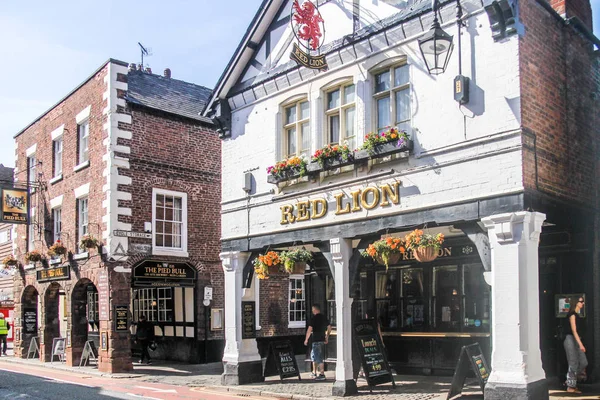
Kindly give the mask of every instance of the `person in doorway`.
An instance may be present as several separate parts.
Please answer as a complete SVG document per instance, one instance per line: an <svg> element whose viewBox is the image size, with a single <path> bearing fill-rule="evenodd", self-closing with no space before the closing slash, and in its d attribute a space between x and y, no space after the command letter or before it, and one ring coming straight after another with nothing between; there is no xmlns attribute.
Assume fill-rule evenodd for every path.
<svg viewBox="0 0 600 400"><path fill-rule="evenodd" d="M313 317L307 330L304 343L306 347L312 334L312 348L311 352L312 370L312 377L316 380L325 380L324 367L324 360L325 346L328 342L331 331L331 327L330 323L322 313L319 304L313 304L312 309Z"/></svg>
<svg viewBox="0 0 600 400"><path fill-rule="evenodd" d="M154 339L154 325L147 320L145 315L141 315L138 322L135 336L136 342L138 342L141 348L141 357L139 362L140 364L144 362L146 358L147 364L151 364L151 361L148 349L150 345Z"/></svg>
<svg viewBox="0 0 600 400"><path fill-rule="evenodd" d="M0 313L0 344L2 347L2 355L7 356L7 339L8 333L10 329L10 325L6 319L3 313Z"/></svg>
<svg viewBox="0 0 600 400"><path fill-rule="evenodd" d="M568 363L568 368L566 384L568 393L582 393L577 387L578 380L585 380L586 376L585 370L588 364L585 352L586 350L581 338L583 334L583 322L580 313L585 304L583 297L576 297L570 300L570 307L565 326L565 333L564 346Z"/></svg>

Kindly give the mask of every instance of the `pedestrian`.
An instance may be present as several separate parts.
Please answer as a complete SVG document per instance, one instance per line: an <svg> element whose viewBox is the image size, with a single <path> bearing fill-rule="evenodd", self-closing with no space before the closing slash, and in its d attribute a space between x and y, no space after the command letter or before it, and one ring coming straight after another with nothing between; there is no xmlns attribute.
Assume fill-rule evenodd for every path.
<svg viewBox="0 0 600 400"><path fill-rule="evenodd" d="M564 331L566 335L564 341L564 346L568 363L568 368L566 384L568 393L582 393L577 387L578 380L585 380L587 376L585 370L588 364L586 356L586 349L582 341L581 337L584 333L583 326L583 322L580 313L585 304L583 297L575 297L570 300L570 307L565 324Z"/></svg>
<svg viewBox="0 0 600 400"><path fill-rule="evenodd" d="M139 363L143 363L145 358L147 360L147 364L151 364L151 361L148 349L150 345L154 339L154 325L147 320L145 315L141 315L137 324L136 332L135 336L136 342L138 342L141 348L141 357Z"/></svg>
<svg viewBox="0 0 600 400"><path fill-rule="evenodd" d="M312 371L312 377L316 380L325 380L324 367L324 360L325 346L328 342L331 331L331 327L330 323L322 313L319 304L314 304L312 307L313 316L307 330L304 344L306 347L312 334L312 347L311 351Z"/></svg>
<svg viewBox="0 0 600 400"><path fill-rule="evenodd" d="M2 354L7 357L7 339L8 333L10 329L10 325L6 319L3 313L0 313L0 345L2 345Z"/></svg>

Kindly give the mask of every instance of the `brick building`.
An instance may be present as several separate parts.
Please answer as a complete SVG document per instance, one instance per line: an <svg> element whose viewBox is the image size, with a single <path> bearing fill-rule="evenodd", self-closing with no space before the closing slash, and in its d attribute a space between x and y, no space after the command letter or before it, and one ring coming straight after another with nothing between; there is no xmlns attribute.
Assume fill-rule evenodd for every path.
<svg viewBox="0 0 600 400"><path fill-rule="evenodd" d="M436 14L430 0L394 1L304 1L265 0L217 85L204 115L216 115L221 126L223 166L222 241L226 292L226 334L224 383L240 384L262 379L260 362L271 340L291 339L298 355L307 351L302 343L312 304L319 303L336 328L327 352L337 371L333 394L355 393L356 355L352 354L352 323L368 317L378 319L392 368L413 373L451 373L463 345L478 342L493 368L486 387L486 398L547 398L544 377L564 376L563 346L555 339L568 293L587 295L586 343L591 373L600 373L600 278L597 258L598 204L597 144L600 124L597 106L600 87L598 40L592 33L590 1L504 0L439 1ZM447 237L435 261L418 262L410 251L387 268L359 253L381 237L401 237L418 227ZM253 275L253 261L268 250L287 250L305 246L316 258L302 274L274 274L266 281ZM423 42L436 18L455 45L443 74L430 74ZM242 300L256 303L256 338L242 338ZM389 131L392 126L406 131L410 139L368 146L367 134ZM312 163L309 156L328 145L341 146L348 143L350 155ZM311 17L326 35L313 37L306 51L301 19ZM282 173L268 167L293 157L308 158L304 172L295 166ZM454 80L457 73L469 79L468 98ZM463 13L458 24L457 3Z"/></svg>
<svg viewBox="0 0 600 400"><path fill-rule="evenodd" d="M11 266L0 265L0 310L5 316L11 325L13 324L14 316L13 277L14 270ZM13 224L0 223L0 261L13 253ZM13 183L13 169L0 164L0 184L4 187L12 187ZM12 341L13 339L14 329L10 329L7 340Z"/></svg>
<svg viewBox="0 0 600 400"><path fill-rule="evenodd" d="M162 76L110 59L63 99L16 135L16 178L18 182L30 181L30 226L17 226L16 255L24 266L15 282L16 341L15 354L25 358L33 337L37 337L42 361L50 361L54 339L65 338L66 363L78 366L86 340L93 340L99 352L99 370L108 372L131 371L131 336L140 315L144 314L155 326L158 348L153 357L190 362L202 362L220 357L222 333L207 326L209 308L201 306L205 287L215 287L212 308L223 308L222 273L218 266L220 182L220 144L212 129L212 121L199 115L210 93L209 89L171 78L170 69ZM59 241L69 252L65 255L49 255L48 248ZM27 262L25 256L35 250L42 254L43 261ZM88 238L87 247L80 244Z"/></svg>

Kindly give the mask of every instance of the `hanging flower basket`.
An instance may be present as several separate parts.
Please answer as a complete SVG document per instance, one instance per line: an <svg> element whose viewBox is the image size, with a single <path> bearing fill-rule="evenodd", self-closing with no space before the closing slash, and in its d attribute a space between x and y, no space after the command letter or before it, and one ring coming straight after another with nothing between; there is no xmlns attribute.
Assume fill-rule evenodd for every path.
<svg viewBox="0 0 600 400"><path fill-rule="evenodd" d="M93 248L97 248L100 244L101 243L97 239L90 235L86 235L81 238L79 245L80 249L84 250Z"/></svg>
<svg viewBox="0 0 600 400"><path fill-rule="evenodd" d="M283 251L280 255L280 258L286 271L291 274L304 274L307 262L311 262L313 258L312 252L309 251L304 248L287 251Z"/></svg>
<svg viewBox="0 0 600 400"><path fill-rule="evenodd" d="M406 249L403 240L400 238L395 238L390 237L376 241L369 245L367 249L360 254L364 257L372 257L378 264L385 265L387 270L390 264L394 264L397 263L401 255L406 252Z"/></svg>
<svg viewBox="0 0 600 400"><path fill-rule="evenodd" d="M259 255L253 262L254 267L254 271L258 279L265 280L263 279L268 279L271 274L278 272L281 260L277 252L270 251L263 255Z"/></svg>
<svg viewBox="0 0 600 400"><path fill-rule="evenodd" d="M17 265L18 264L18 260L12 255L8 255L10 256L6 256L2 261L2 263L3 265L12 267Z"/></svg>
<svg viewBox="0 0 600 400"><path fill-rule="evenodd" d="M413 251L414 256L417 261L422 262L430 262L436 259L438 255L438 251L436 248L432 247L419 247Z"/></svg>
<svg viewBox="0 0 600 400"><path fill-rule="evenodd" d="M435 260L438 255L438 251L444 241L444 235L440 233L436 235L427 234L420 230L417 229L405 236L406 247L412 251L418 262L429 262Z"/></svg>
<svg viewBox="0 0 600 400"><path fill-rule="evenodd" d="M25 261L28 263L33 263L37 262L42 261L43 257L41 253L38 251L34 250L25 254Z"/></svg>
<svg viewBox="0 0 600 400"><path fill-rule="evenodd" d="M49 247L47 254L52 257L56 256L65 255L67 254L67 249L62 243L59 238L53 245Z"/></svg>

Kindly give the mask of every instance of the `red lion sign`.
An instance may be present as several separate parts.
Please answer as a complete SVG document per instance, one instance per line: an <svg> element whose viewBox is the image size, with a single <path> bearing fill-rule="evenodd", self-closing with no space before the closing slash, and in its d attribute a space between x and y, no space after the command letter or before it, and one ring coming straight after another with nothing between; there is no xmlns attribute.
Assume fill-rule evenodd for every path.
<svg viewBox="0 0 600 400"><path fill-rule="evenodd" d="M292 16L294 25L293 28L295 33L302 45L302 40L307 42L306 48L310 50L317 50L321 45L321 39L323 35L321 25L324 21L315 5L309 0L304 1L300 7L298 0L294 0L293 5Z"/></svg>

